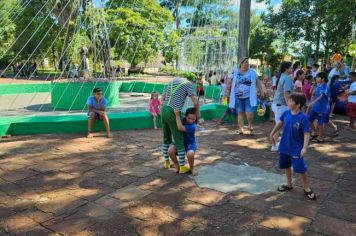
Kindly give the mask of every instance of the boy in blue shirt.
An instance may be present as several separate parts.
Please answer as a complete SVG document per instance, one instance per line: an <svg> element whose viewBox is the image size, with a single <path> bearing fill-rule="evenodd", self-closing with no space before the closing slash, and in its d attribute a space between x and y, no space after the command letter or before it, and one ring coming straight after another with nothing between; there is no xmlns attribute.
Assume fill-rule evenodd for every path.
<svg viewBox="0 0 356 236"><path fill-rule="evenodd" d="M324 142L324 134L325 124L329 124L329 100L330 92L329 88L327 84L327 74L324 72L318 72L316 82L317 82L317 86L314 93L313 101L308 104L308 110L310 109L308 115L308 119L310 123L312 130L311 140L317 139L317 142ZM317 132L314 122L316 119L318 122L318 135L316 134Z"/></svg>
<svg viewBox="0 0 356 236"><path fill-rule="evenodd" d="M292 177L291 166L294 172L300 174L300 176L304 191L306 197L311 200L315 200L316 196L310 188L306 176L307 166L304 157L307 151L310 135L310 130L307 118L301 109L306 103L306 99L304 94L291 94L287 102L287 103L290 110L285 111L282 115L279 122L275 126L270 135L270 138L273 144L277 143L273 136L282 129L282 135L279 147L279 165L280 169L285 169L287 184L279 186L277 190L281 192L292 190Z"/></svg>
<svg viewBox="0 0 356 236"><path fill-rule="evenodd" d="M88 133L87 138L91 138L93 137L92 130L93 125L95 121L102 120L103 120L106 130L106 134L108 138L111 138L112 136L110 132L110 129L109 120L105 112L107 101L103 96L103 91L99 88L94 88L93 93L93 95L88 97L87 103L89 111L88 112Z"/></svg>
<svg viewBox="0 0 356 236"><path fill-rule="evenodd" d="M173 162L177 173L184 173L189 172L193 175L196 175L196 172L194 170L194 159L195 153L197 149L197 144L195 136L195 132L197 127L197 117L195 108L188 108L185 114L185 118L181 120L180 115L180 110L176 109L174 110L176 117L176 121L177 127L179 131L184 132L184 142L186 154L188 161L189 165L189 169L185 166L179 165L178 160L176 156L177 154L177 150L174 142L169 149L169 155Z"/></svg>

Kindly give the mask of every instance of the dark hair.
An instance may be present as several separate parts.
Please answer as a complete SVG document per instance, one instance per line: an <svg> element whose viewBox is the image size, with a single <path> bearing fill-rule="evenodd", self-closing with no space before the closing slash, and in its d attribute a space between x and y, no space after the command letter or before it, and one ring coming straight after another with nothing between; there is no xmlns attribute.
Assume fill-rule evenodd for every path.
<svg viewBox="0 0 356 236"><path fill-rule="evenodd" d="M300 70L297 71L296 76L293 81L293 83L295 83L299 76L300 76L305 73L304 72L304 71L300 69Z"/></svg>
<svg viewBox="0 0 356 236"><path fill-rule="evenodd" d="M350 72L349 75L350 76L356 79L356 72Z"/></svg>
<svg viewBox="0 0 356 236"><path fill-rule="evenodd" d="M316 63L312 65L314 66L313 67L319 68L320 66L320 65Z"/></svg>
<svg viewBox="0 0 356 236"><path fill-rule="evenodd" d="M225 81L224 77L223 79L222 77L220 80L220 83L224 83Z"/></svg>
<svg viewBox="0 0 356 236"><path fill-rule="evenodd" d="M313 76L309 74L310 75L308 75L304 78L309 81L313 80Z"/></svg>
<svg viewBox="0 0 356 236"><path fill-rule="evenodd" d="M324 79L324 82L327 82L328 81L327 77L327 73L323 72L319 72L317 75L317 77L321 77L319 78Z"/></svg>
<svg viewBox="0 0 356 236"><path fill-rule="evenodd" d="M93 94L94 93L102 92L102 89L100 88L94 88L93 90Z"/></svg>
<svg viewBox="0 0 356 236"><path fill-rule="evenodd" d="M186 117L191 114L194 115L196 115L196 109L194 108L188 108L185 113L185 117Z"/></svg>
<svg viewBox="0 0 356 236"><path fill-rule="evenodd" d="M331 89L335 81L335 80L339 79L339 75L333 75L330 82L330 89Z"/></svg>
<svg viewBox="0 0 356 236"><path fill-rule="evenodd" d="M298 61L296 61L293 65L293 71L295 71L298 67L299 66L302 64Z"/></svg>
<svg viewBox="0 0 356 236"><path fill-rule="evenodd" d="M292 93L289 97L289 99L293 100L296 104L296 105L300 105L300 109L301 108L305 105L306 101L306 98L304 94L302 93Z"/></svg>
<svg viewBox="0 0 356 236"><path fill-rule="evenodd" d="M280 66L280 73L283 73L292 66L292 63L288 61L283 61Z"/></svg>

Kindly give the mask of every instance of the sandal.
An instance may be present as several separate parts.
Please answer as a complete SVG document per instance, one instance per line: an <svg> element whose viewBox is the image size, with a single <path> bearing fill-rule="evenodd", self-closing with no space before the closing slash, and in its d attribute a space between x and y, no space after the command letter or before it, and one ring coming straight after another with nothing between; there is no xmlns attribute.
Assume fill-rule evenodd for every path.
<svg viewBox="0 0 356 236"><path fill-rule="evenodd" d="M248 128L249 132L250 130L250 135L253 135L255 133L253 131L255 130L252 128Z"/></svg>
<svg viewBox="0 0 356 236"><path fill-rule="evenodd" d="M312 190L311 190L308 192L304 190L305 196L310 200L316 200L316 196Z"/></svg>
<svg viewBox="0 0 356 236"><path fill-rule="evenodd" d="M325 140L323 139L316 139L316 142L319 143L325 143Z"/></svg>
<svg viewBox="0 0 356 236"><path fill-rule="evenodd" d="M333 131L333 137L337 137L339 135L339 131L338 127L335 128L337 129Z"/></svg>
<svg viewBox="0 0 356 236"><path fill-rule="evenodd" d="M277 191L282 192L289 191L293 189L293 187L289 187L289 186L282 184L284 185L280 185L277 189Z"/></svg>
<svg viewBox="0 0 356 236"><path fill-rule="evenodd" d="M242 132L244 131L239 130L238 131L237 129L236 134L241 135L245 134Z"/></svg>
<svg viewBox="0 0 356 236"><path fill-rule="evenodd" d="M311 135L310 141L316 141L318 136L319 135Z"/></svg>

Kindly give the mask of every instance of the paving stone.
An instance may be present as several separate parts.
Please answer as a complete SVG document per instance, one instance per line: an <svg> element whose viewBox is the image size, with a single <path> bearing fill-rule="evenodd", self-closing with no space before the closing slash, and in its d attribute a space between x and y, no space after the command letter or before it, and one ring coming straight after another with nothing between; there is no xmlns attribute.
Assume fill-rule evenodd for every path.
<svg viewBox="0 0 356 236"><path fill-rule="evenodd" d="M356 192L356 181L345 180L343 179L339 179L336 184L336 186L335 186L337 190L342 191L347 191Z"/></svg>
<svg viewBox="0 0 356 236"><path fill-rule="evenodd" d="M141 165L139 166L133 167L132 169L124 171L120 174L129 175L135 177L139 177L141 178L146 177L156 172L157 170L157 169L145 166L146 165Z"/></svg>
<svg viewBox="0 0 356 236"><path fill-rule="evenodd" d="M93 218L97 220L106 220L112 218L113 214L114 215L112 211L110 211L106 208L100 205L93 203L88 203L88 204L80 208L80 212L91 218Z"/></svg>
<svg viewBox="0 0 356 236"><path fill-rule="evenodd" d="M44 212L33 208L34 209L29 209L23 213L26 215L26 216L32 219L38 223L42 223L54 218L55 216L53 214Z"/></svg>
<svg viewBox="0 0 356 236"><path fill-rule="evenodd" d="M42 162L36 165L31 166L30 169L35 171L37 172L44 173L53 171L58 170L66 166L68 164L52 161L48 161L46 162Z"/></svg>
<svg viewBox="0 0 356 236"><path fill-rule="evenodd" d="M280 230L290 234L297 235L303 235L310 224L311 220L307 218L294 215L278 211L273 210L271 211L265 215L260 224L260 226L266 227L272 229Z"/></svg>
<svg viewBox="0 0 356 236"><path fill-rule="evenodd" d="M348 203L339 203L331 201L325 201L321 208L319 212L322 214L335 217L336 218L344 219L356 223L356 203L352 204Z"/></svg>
<svg viewBox="0 0 356 236"><path fill-rule="evenodd" d="M170 182L162 178L156 177L155 175L144 178L140 179L132 184L135 185L142 189L153 191L157 190L166 186Z"/></svg>
<svg viewBox="0 0 356 236"><path fill-rule="evenodd" d="M116 199L108 196L104 196L96 200L95 203L110 210L115 212L119 212L122 208L125 208L130 206L135 203L133 202L126 202L128 201L123 202Z"/></svg>
<svg viewBox="0 0 356 236"><path fill-rule="evenodd" d="M275 229L265 228L267 227L263 227L259 226L261 227L257 227L256 231L251 234L254 236L285 236L289 234L286 234L286 232L279 231Z"/></svg>
<svg viewBox="0 0 356 236"><path fill-rule="evenodd" d="M59 170L61 171L69 173L78 173L82 174L90 170L92 170L96 167L85 163L77 163L74 165L69 165L62 168Z"/></svg>
<svg viewBox="0 0 356 236"><path fill-rule="evenodd" d="M119 200L124 202L127 201L133 201L138 200L146 196L152 192L148 190L146 190L140 189L140 188L134 185L129 185L129 186L122 188L111 194L109 195Z"/></svg>
<svg viewBox="0 0 356 236"><path fill-rule="evenodd" d="M184 235L192 230L193 226L183 221L177 220L175 221L166 223L164 222L150 222L142 224L137 228L137 232L141 235Z"/></svg>
<svg viewBox="0 0 356 236"><path fill-rule="evenodd" d="M317 213L318 208L317 210L318 204L314 201L300 200L289 198L282 198L278 200L278 202L273 207L273 209L277 209L281 211L287 212L292 214L309 218L314 219L314 218Z"/></svg>
<svg viewBox="0 0 356 236"><path fill-rule="evenodd" d="M58 191L58 195L44 201L40 202L36 204L36 207L42 211L45 212L51 213L57 216L62 214L65 213L69 213L73 211L77 208L87 203L88 202L84 200L73 196L68 194L62 194Z"/></svg>
<svg viewBox="0 0 356 236"><path fill-rule="evenodd" d="M25 179L38 174L38 173L35 172L27 168L23 168L15 171L4 171L6 172L2 174L1 177L2 178L7 181L11 182L15 182L20 180Z"/></svg>
<svg viewBox="0 0 356 236"><path fill-rule="evenodd" d="M9 217L4 218L3 221L3 226L6 232L11 233L9 234L14 234L18 235L19 234L23 234L30 230L39 226L38 223L33 220L25 215L21 214L17 214Z"/></svg>
<svg viewBox="0 0 356 236"><path fill-rule="evenodd" d="M187 195L187 199L191 201L195 202L208 206L212 206L221 204L224 200L227 195L224 193L209 189L205 188L195 188L194 190L190 191Z"/></svg>
<svg viewBox="0 0 356 236"><path fill-rule="evenodd" d="M340 191L336 189L331 192L329 197L328 200L330 200L334 202L345 203L350 203L355 204L356 202L356 196L355 192L341 191Z"/></svg>
<svg viewBox="0 0 356 236"><path fill-rule="evenodd" d="M317 214L315 221L312 223L311 228L313 231L328 235L338 236L355 235L356 229L356 224L351 222L339 219L321 214Z"/></svg>

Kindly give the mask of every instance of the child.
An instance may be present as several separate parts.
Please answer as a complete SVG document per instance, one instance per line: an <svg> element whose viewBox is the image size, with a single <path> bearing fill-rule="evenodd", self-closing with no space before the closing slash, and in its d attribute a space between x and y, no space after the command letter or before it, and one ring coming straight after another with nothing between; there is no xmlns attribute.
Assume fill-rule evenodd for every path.
<svg viewBox="0 0 356 236"><path fill-rule="evenodd" d="M103 120L106 130L106 136L109 138L113 137L112 136L110 132L110 129L109 120L105 112L105 109L107 104L107 100L103 97L103 93L101 89L99 88L94 88L93 93L93 95L88 97L87 103L89 111L88 112L88 133L87 138L92 138L93 136L92 131L92 127L95 121L102 120Z"/></svg>
<svg viewBox="0 0 356 236"><path fill-rule="evenodd" d="M275 91L277 87L278 73L277 71L274 71L272 79L272 87L273 93L274 95L274 91Z"/></svg>
<svg viewBox="0 0 356 236"><path fill-rule="evenodd" d="M198 102L200 98L202 96L204 100L204 104L205 102L205 98L204 83L203 75L204 74L200 73L197 81L197 85L196 90L197 88L197 92Z"/></svg>
<svg viewBox="0 0 356 236"><path fill-rule="evenodd" d="M159 99L158 98L158 93L156 92L152 92L149 104L149 111L153 118L154 128L155 129L157 129L157 116L161 115L160 114L161 103Z"/></svg>
<svg viewBox="0 0 356 236"><path fill-rule="evenodd" d="M305 78L305 80L303 88L303 92L306 98L306 105L308 105L310 103L311 99L311 91L313 84L313 76L311 75L307 75Z"/></svg>
<svg viewBox="0 0 356 236"><path fill-rule="evenodd" d="M315 140L320 143L324 142L324 132L325 124L329 124L329 89L327 85L327 74L324 72L319 72L316 79L317 85L315 89L314 96L314 100L309 104L308 108L309 112L308 117L309 122L312 129L312 133L311 140ZM314 120L318 120L318 136L316 130L314 124Z"/></svg>
<svg viewBox="0 0 356 236"><path fill-rule="evenodd" d="M177 173L185 173L189 172L193 175L197 175L194 169L194 159L195 153L197 149L197 144L195 136L195 132L197 127L197 116L195 108L188 108L185 114L185 118L181 121L179 109L175 109L176 120L177 126L179 131L184 132L184 139L185 149L188 160L189 165L189 169L183 165L179 165L177 157L176 158L177 153L177 149L174 143L170 146L168 152L170 157L174 164Z"/></svg>
<svg viewBox="0 0 356 236"><path fill-rule="evenodd" d="M339 94L344 91L342 88L341 84L339 81L339 75L333 75L331 79L330 86L331 105L330 113L330 117L332 117L334 115L333 111L334 113L335 106L338 99Z"/></svg>
<svg viewBox="0 0 356 236"><path fill-rule="evenodd" d="M226 96L226 87L227 89L226 84L224 79L223 77L220 81L220 93L219 104L223 104L224 103L224 99Z"/></svg>
<svg viewBox="0 0 356 236"><path fill-rule="evenodd" d="M304 191L306 197L311 200L315 200L316 196L310 188L308 183L306 174L307 168L304 158L305 154L306 154L310 136L310 130L307 118L301 110L301 108L305 105L306 99L304 94L297 93L289 96L287 103L290 110L285 111L271 133L270 137L273 144L277 144L274 136L278 131L282 129L282 135L279 147L279 165L280 169L285 169L287 184L280 185L277 190L281 192L292 190L292 177L291 166L293 166L293 172L300 174L300 176Z"/></svg>
<svg viewBox="0 0 356 236"><path fill-rule="evenodd" d="M296 78L294 80L294 91L298 93L302 93L303 92L302 87L303 89L303 83L305 76L305 74L303 70L298 70L296 74Z"/></svg>
<svg viewBox="0 0 356 236"><path fill-rule="evenodd" d="M351 82L350 88L351 89L347 90L348 97L347 110L347 115L348 115L350 120L349 129L354 130L355 130L356 109L356 72L350 72L349 77L350 82Z"/></svg>

